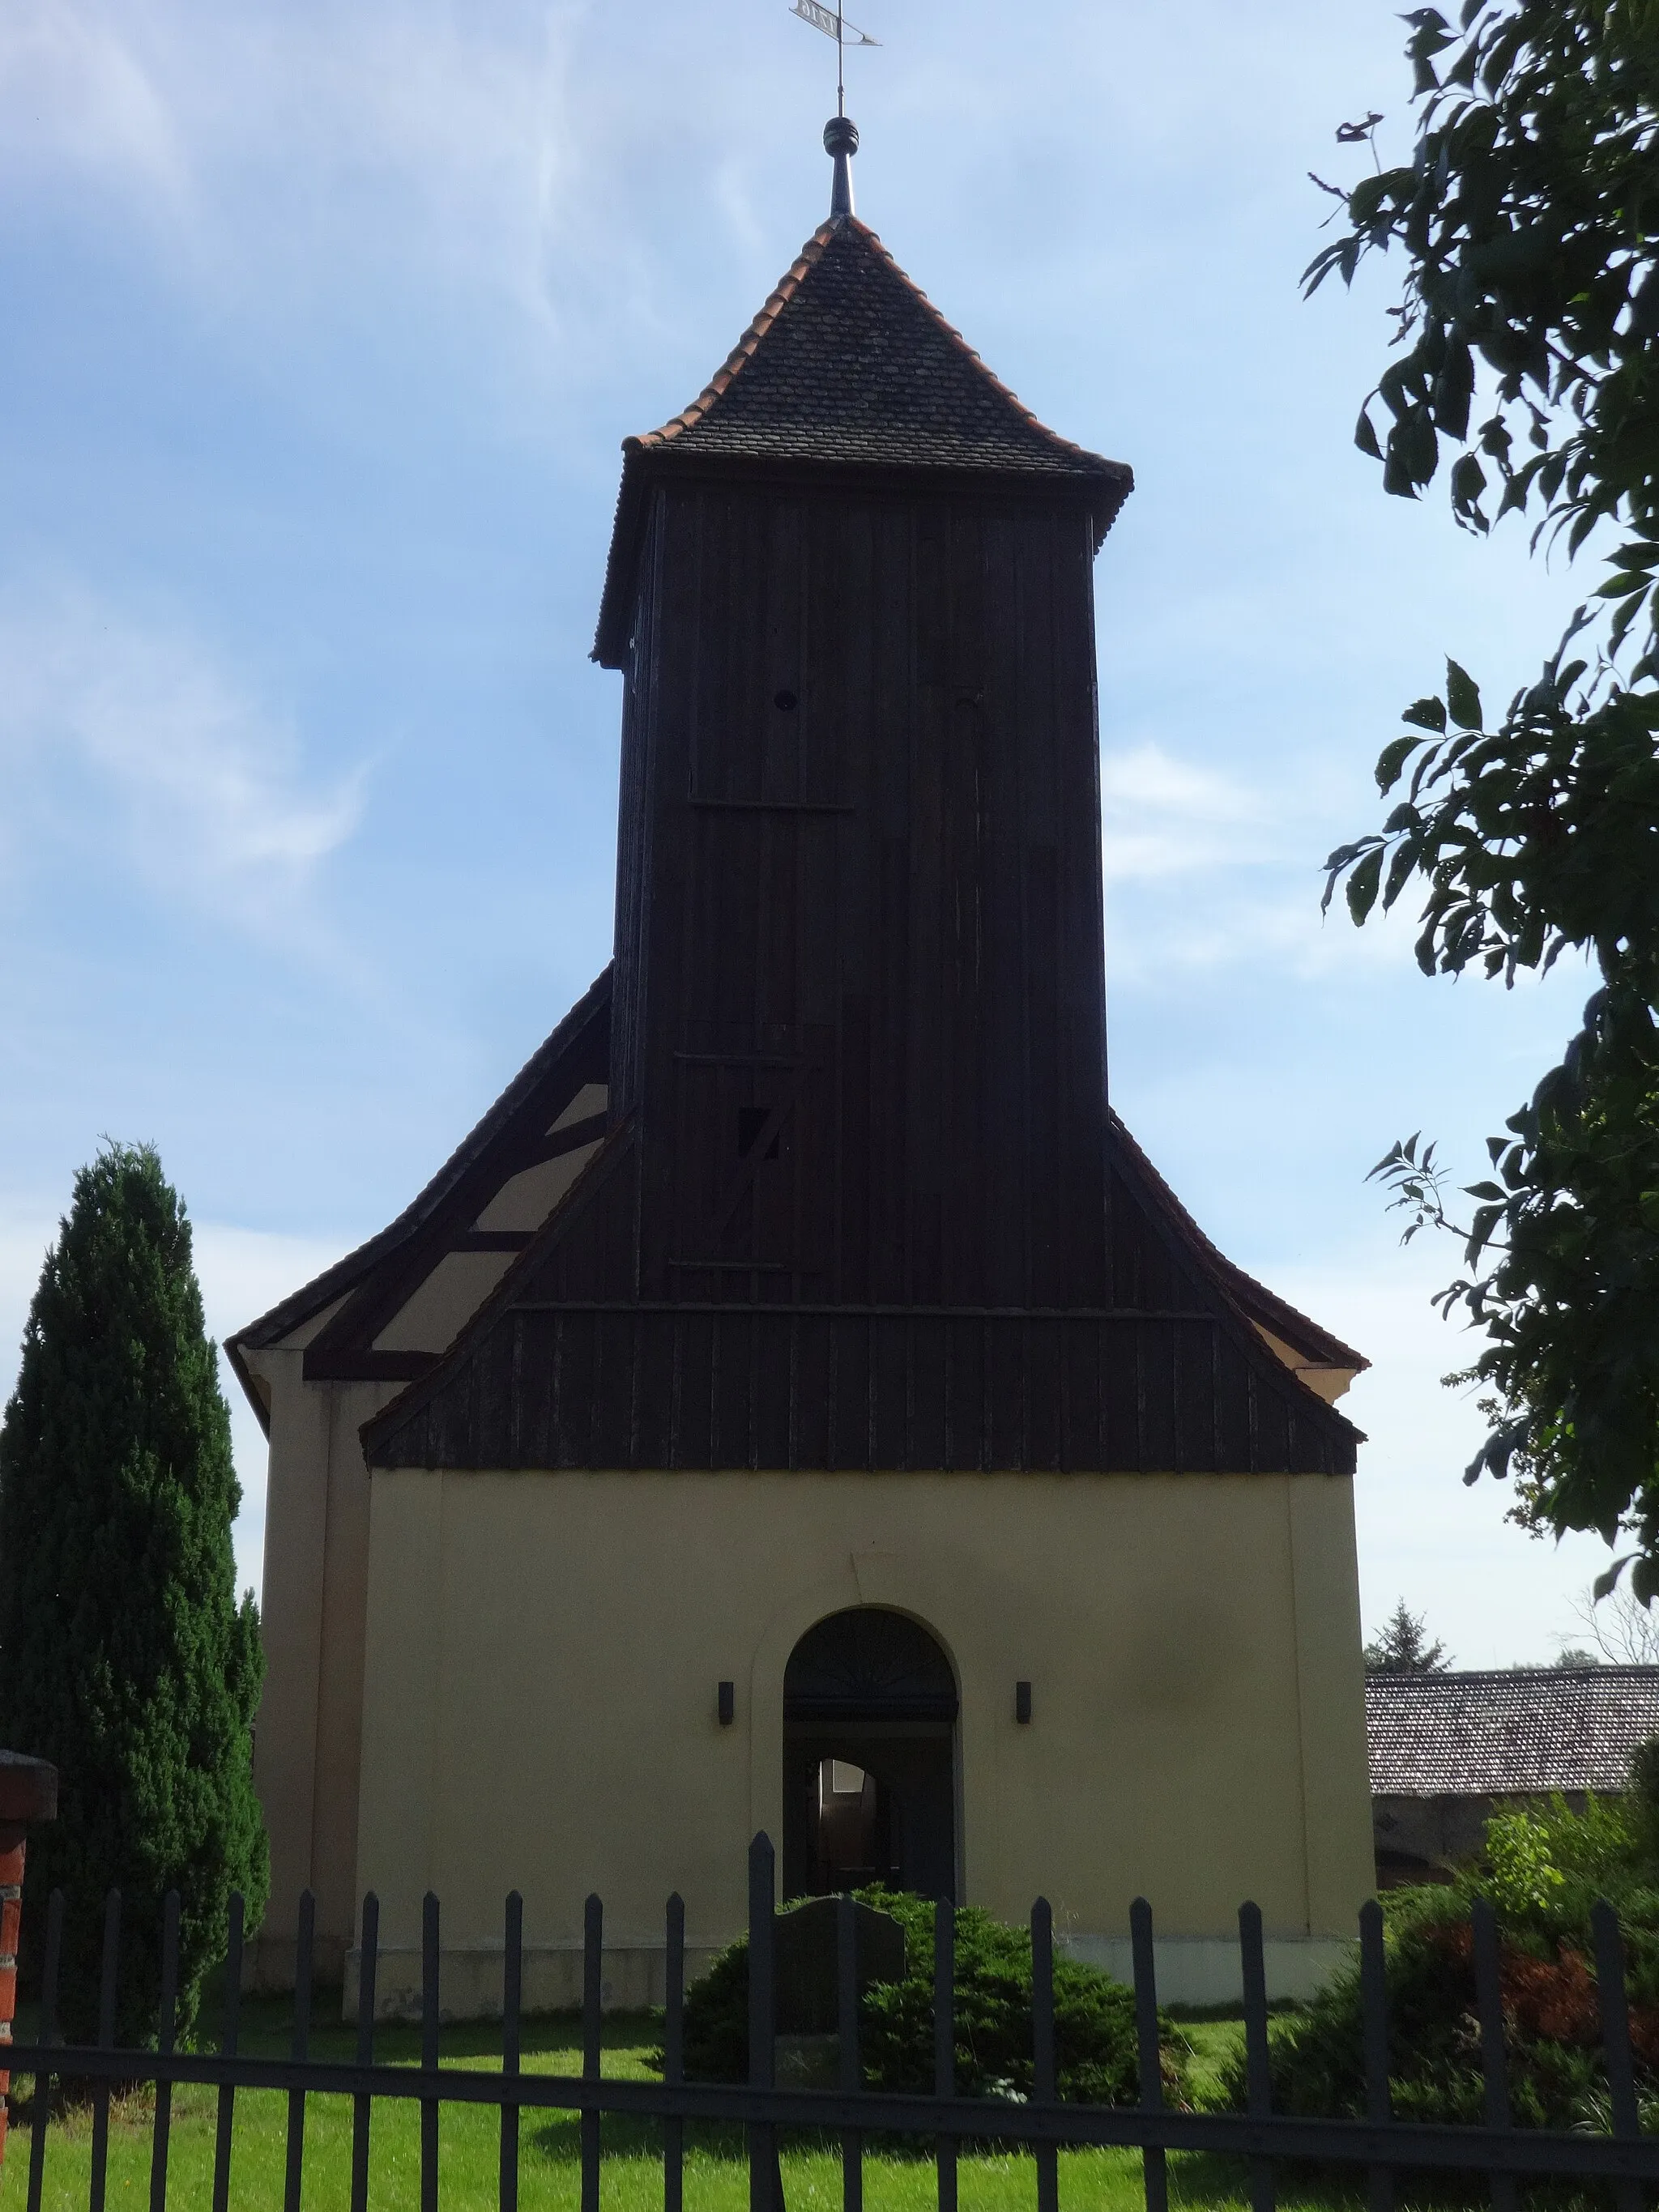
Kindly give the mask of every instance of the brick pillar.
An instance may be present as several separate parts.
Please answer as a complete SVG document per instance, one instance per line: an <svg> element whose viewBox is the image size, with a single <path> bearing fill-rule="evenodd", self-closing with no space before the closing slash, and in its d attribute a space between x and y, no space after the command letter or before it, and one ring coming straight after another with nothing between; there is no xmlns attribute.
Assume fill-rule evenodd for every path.
<svg viewBox="0 0 1659 2212"><path fill-rule="evenodd" d="M27 1832L30 1825L57 1817L58 1771L47 1763L0 1749L0 2047L10 2044L15 2005L18 1942ZM3 2160L7 2124L7 2098L10 2070L0 2068L0 2163Z"/></svg>

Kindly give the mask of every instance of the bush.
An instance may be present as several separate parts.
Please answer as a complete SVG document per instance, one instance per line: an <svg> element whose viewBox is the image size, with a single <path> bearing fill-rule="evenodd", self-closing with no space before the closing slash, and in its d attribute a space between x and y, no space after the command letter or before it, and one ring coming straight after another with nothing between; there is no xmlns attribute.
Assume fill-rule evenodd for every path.
<svg viewBox="0 0 1659 2212"><path fill-rule="evenodd" d="M1395 2117L1411 2121L1475 2124L1485 2114L1468 1898L1454 1888L1399 1893L1386 1936L1391 2087ZM1516 2125L1565 2129L1605 2124L1606 2091L1594 1978L1579 1950L1522 1942L1506 1930L1499 1942L1511 2111ZM1300 2116L1364 2116L1365 2095L1358 1971L1356 1966L1334 1978L1301 2014L1274 2022L1270 2031L1274 2109ZM1223 2073L1223 2095L1235 2109L1244 2105L1244 2063L1239 2053Z"/></svg>
<svg viewBox="0 0 1659 2212"><path fill-rule="evenodd" d="M1033 2090L1031 1948L1029 1930L1000 1923L981 1909L964 1905L956 1912L955 1987L956 2081L959 2095L1029 2098ZM864 2081L868 2087L892 2092L929 2093L933 2081L933 1905L918 1896L875 1888L857 1893L861 1901L894 1916L906 1931L906 1971L902 1981L873 1984L865 1993L860 2008L860 2047ZM1054 1970L1057 2087L1062 2100L1124 2105L1139 2098L1133 1994L1100 1970L1057 1955ZM687 1994L684 2063L690 2079L741 2082L748 2073L748 1954L746 1937L730 1945ZM1165 2095L1173 2102L1186 2102L1185 2047L1167 2020L1160 2024Z"/></svg>
<svg viewBox="0 0 1659 2212"><path fill-rule="evenodd" d="M1659 1897L1650 1838L1656 1826L1641 1782L1656 1763L1638 1764L1637 1792L1626 1802L1589 1800L1579 1814L1557 1796L1542 1808L1495 1815L1488 1824L1484 1856L1449 1886L1397 1890L1384 1899L1391 2089L1396 2117L1422 2122L1479 2124L1485 2111L1470 1911L1479 1897L1492 1903L1499 1925L1499 1970L1511 2108L1516 2124L1564 2129L1607 2127L1608 2107L1589 1917L1594 1902L1605 1896L1618 1907L1624 1929L1632 2043L1645 2125L1659 2118ZM1366 2108L1358 1965L1336 1977L1299 2015L1274 2023L1270 2035L1275 2108L1299 2116L1363 2116ZM1243 2054L1223 2072L1222 2094L1236 2108L1246 2101Z"/></svg>

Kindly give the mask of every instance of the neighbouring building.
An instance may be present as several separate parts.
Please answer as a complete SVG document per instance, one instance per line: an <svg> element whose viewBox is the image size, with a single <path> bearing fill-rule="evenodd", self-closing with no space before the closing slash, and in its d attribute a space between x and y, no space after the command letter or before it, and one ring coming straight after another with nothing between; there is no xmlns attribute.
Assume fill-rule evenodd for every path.
<svg viewBox="0 0 1659 2212"><path fill-rule="evenodd" d="M1237 1986L1237 1905L1261 1904L1274 1991L1305 1991L1339 1956L1372 1881L1352 1503L1357 1432L1334 1406L1364 1360L1223 1258L1182 1208L1107 1104L1093 563L1132 476L1048 430L1000 384L851 211L843 125L834 206L702 396L659 430L628 440L594 657L623 678L615 958L406 1213L228 1346L271 1438L257 1777L271 1835L274 1893L257 1971L283 1980L297 1893L313 1888L325 1959L351 1978L356 1898L378 1892L389 2004L416 1985L422 1892L441 1896L446 2005L483 2012L499 2000L502 1894L525 1893L527 2003L574 1996L585 1893L604 1895L611 2002L660 1993L665 1897L678 1889L698 1956L742 1927L748 1838L773 1833L787 1894L881 1877L1022 1917L1042 1891L1078 1954L1122 1965L1131 1899L1153 1900L1164 1994L1200 1999Z"/></svg>
<svg viewBox="0 0 1659 2212"><path fill-rule="evenodd" d="M1378 1887L1439 1879L1480 1850L1491 1814L1558 1794L1580 1809L1586 1794L1621 1795L1629 1788L1632 1759L1639 1743L1659 1734L1659 1667L1611 1666L1370 1675L1366 1683L1366 1707Z"/></svg>

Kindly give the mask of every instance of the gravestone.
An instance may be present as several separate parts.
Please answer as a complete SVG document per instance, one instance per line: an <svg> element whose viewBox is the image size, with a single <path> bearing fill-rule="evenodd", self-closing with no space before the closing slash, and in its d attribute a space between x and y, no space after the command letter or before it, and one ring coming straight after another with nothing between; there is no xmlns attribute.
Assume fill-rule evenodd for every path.
<svg viewBox="0 0 1659 2212"><path fill-rule="evenodd" d="M838 1898L812 1899L780 1914L775 1923L775 1961L777 2031L781 2037L834 2036L838 2027ZM902 1979L905 1970L905 1939L902 1925L890 1915L860 1902L854 1905L856 1984L860 1996L873 1984Z"/></svg>

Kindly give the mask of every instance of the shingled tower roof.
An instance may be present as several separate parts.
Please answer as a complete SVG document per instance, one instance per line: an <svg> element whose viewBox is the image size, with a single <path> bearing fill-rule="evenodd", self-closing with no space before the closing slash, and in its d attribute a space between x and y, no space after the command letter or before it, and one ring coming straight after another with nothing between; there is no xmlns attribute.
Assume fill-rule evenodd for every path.
<svg viewBox="0 0 1659 2212"><path fill-rule="evenodd" d="M644 482L654 468L693 463L967 472L1036 487L1076 487L1094 508L1097 544L1133 484L1129 467L1086 451L1049 430L995 376L896 264L874 232L855 216L841 214L820 225L708 386L691 404L658 429L624 441L623 477L594 658L614 666L625 651Z"/></svg>
<svg viewBox="0 0 1659 2212"><path fill-rule="evenodd" d="M875 233L855 216L831 216L817 229L708 386L694 403L661 428L629 443L641 450L674 444L682 451L757 459L809 459L881 465L927 465L1129 481L1127 469L1085 451L1045 427L997 378L899 267Z"/></svg>

